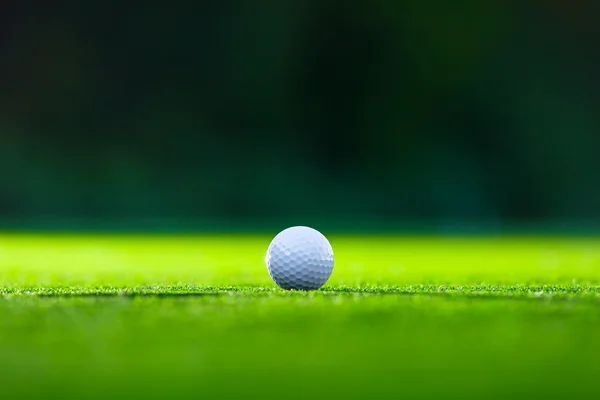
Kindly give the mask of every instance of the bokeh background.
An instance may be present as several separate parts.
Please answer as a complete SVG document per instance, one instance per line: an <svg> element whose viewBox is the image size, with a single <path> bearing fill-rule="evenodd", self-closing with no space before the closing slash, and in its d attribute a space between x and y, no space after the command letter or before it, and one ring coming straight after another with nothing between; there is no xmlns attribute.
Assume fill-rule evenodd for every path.
<svg viewBox="0 0 600 400"><path fill-rule="evenodd" d="M595 1L525 0L517 3L498 0L424 1L202 1L52 2L11 0L0 5L0 229L117 229L170 230L267 229L295 224L310 224L324 229L365 230L501 231L508 229L595 230L600 220L600 26Z"/></svg>

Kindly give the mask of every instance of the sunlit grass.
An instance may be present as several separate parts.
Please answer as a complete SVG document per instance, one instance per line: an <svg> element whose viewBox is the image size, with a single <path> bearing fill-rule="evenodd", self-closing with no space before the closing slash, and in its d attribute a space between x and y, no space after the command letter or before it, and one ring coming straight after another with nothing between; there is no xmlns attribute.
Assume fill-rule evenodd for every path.
<svg viewBox="0 0 600 400"><path fill-rule="evenodd" d="M5 398L33 396L71 398L198 398L295 397L299 398L438 397L581 397L594 394L599 368L596 358L600 351L600 239L546 237L478 238L371 236L330 236L336 257L334 273L323 289L312 292L279 290L270 280L262 259L271 237L246 235L190 236L28 235L0 235L0 374Z"/></svg>
<svg viewBox="0 0 600 400"><path fill-rule="evenodd" d="M170 285L222 286L257 286L274 287L264 267L264 256L271 237L246 235L232 236L128 236L90 235L79 236L57 235L0 235L0 283L3 287L38 286L116 286L120 287ZM331 287L396 286L421 285L579 285L592 286L600 284L600 240L592 238L477 238L370 236L332 236L331 240L336 258L334 271L327 285Z"/></svg>

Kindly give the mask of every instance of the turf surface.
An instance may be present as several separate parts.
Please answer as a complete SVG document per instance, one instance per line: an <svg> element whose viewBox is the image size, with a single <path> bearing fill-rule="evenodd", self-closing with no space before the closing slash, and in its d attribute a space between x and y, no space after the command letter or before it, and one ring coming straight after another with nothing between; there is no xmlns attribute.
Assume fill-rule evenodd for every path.
<svg viewBox="0 0 600 400"><path fill-rule="evenodd" d="M331 236L336 258L335 270L326 287L316 292L281 291L272 284L262 263L269 236L191 236L25 235L7 234L0 237L0 353L0 372L3 397L133 398L295 397L299 398L399 396L408 397L530 397L571 398L595 395L600 353L600 239L548 237L476 238L369 236Z"/></svg>

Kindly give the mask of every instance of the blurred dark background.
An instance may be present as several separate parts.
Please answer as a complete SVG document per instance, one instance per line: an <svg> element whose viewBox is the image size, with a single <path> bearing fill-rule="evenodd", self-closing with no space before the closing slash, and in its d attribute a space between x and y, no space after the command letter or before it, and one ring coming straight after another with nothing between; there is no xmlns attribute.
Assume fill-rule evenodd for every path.
<svg viewBox="0 0 600 400"><path fill-rule="evenodd" d="M81 2L6 1L0 7L0 228L186 228L255 227L307 224L354 229L449 229L470 227L493 230L508 226L594 227L600 219L600 26L597 22L599 7L596 1L531 0L512 3L502 0L420 1L230 1L166 2L149 1Z"/></svg>

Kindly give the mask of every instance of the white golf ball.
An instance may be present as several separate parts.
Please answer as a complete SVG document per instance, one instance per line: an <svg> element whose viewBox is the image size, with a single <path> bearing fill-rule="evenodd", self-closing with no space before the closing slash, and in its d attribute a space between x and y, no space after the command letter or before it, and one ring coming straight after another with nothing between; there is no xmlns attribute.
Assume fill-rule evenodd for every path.
<svg viewBox="0 0 600 400"><path fill-rule="evenodd" d="M284 289L314 290L320 288L328 279L333 271L334 261L334 256L332 248L326 237L316 230L305 226L296 226L285 229L273 239L268 248L265 261L269 273L274 282L280 287Z"/></svg>

